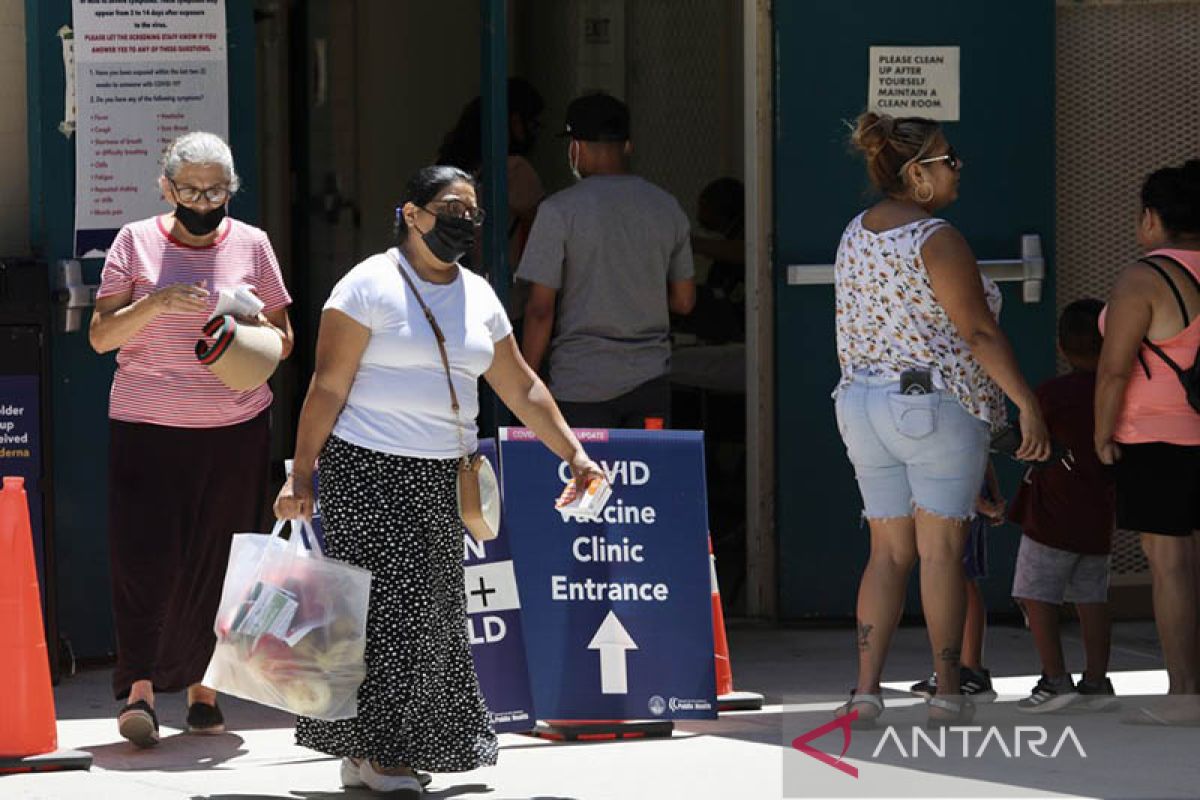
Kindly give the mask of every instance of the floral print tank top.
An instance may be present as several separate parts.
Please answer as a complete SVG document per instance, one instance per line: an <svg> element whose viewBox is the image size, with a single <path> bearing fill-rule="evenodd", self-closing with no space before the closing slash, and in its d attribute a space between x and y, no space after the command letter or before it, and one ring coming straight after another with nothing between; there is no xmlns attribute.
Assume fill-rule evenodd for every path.
<svg viewBox="0 0 1200 800"><path fill-rule="evenodd" d="M877 234L862 226L863 212L853 219L842 236L835 263L836 337L841 376L838 389L850 382L856 371L898 379L902 371L912 368L930 369L936 387L950 392L968 412L997 429L1006 423L1006 411L1003 394L971 353L943 307L937 302L921 254L921 247L936 230L950 223L938 218L921 219ZM1000 291L994 282L981 275L988 307L998 319L1002 302Z"/></svg>

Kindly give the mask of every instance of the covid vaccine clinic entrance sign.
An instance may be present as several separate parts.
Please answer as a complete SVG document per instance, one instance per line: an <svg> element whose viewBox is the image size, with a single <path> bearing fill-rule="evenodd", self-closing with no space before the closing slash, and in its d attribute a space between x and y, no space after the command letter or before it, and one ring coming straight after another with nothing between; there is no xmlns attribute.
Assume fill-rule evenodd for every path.
<svg viewBox="0 0 1200 800"><path fill-rule="evenodd" d="M689 431L577 430L591 457L606 471L614 490L598 522L564 521L553 503L571 477L568 467L524 428L501 428L499 439L505 527L517 579L534 707L541 719L676 719L716 717L716 707L704 462L702 433Z"/></svg>

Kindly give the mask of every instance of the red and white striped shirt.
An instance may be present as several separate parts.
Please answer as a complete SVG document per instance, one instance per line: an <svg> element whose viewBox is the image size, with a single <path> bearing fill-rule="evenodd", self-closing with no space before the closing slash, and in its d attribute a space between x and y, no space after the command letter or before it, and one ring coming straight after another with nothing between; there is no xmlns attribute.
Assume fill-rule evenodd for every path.
<svg viewBox="0 0 1200 800"><path fill-rule="evenodd" d="M116 358L118 366L111 389L109 414L112 419L175 427L200 428L228 426L254 418L271 404L272 394L267 385L243 392L231 390L196 359L196 340L203 338L202 327L214 314L219 291L245 284L251 286L265 303L264 313L274 311L292 304L267 235L260 229L230 218L214 243L203 247L189 246L173 237L161 216L128 224L120 230L109 252L102 272L98 298L132 292L132 302L172 284L201 282L210 293L205 313L161 313L120 348Z"/></svg>

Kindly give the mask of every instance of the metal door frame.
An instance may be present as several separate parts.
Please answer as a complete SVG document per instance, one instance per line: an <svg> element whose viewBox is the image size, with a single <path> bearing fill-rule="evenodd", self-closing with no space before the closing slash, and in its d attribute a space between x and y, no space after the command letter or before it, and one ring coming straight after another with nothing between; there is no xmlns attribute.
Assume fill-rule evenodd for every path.
<svg viewBox="0 0 1200 800"><path fill-rule="evenodd" d="M746 612L751 617L774 619L778 614L777 539L775 512L776 475L774 274L773 263L773 130L774 109L772 89L773 35L771 0L743 0L744 162L746 210L746 430L747 441Z"/></svg>

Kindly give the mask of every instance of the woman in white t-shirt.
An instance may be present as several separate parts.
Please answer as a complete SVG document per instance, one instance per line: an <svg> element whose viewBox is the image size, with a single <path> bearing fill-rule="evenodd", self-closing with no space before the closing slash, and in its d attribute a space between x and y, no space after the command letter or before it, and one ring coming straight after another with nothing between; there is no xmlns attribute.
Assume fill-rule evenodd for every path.
<svg viewBox="0 0 1200 800"><path fill-rule="evenodd" d="M359 692L357 718L335 722L299 718L297 743L341 758L344 785L367 785L376 790L421 792L415 769L443 772L465 771L496 763L497 745L474 671L467 635L462 567L463 527L456 506L456 466L460 457L477 449L477 379L482 375L505 404L585 481L601 475L563 419L547 389L522 359L503 307L487 281L456 263L471 247L482 218L472 177L455 167L437 166L420 169L409 181L397 213L398 247L358 263L335 287L323 310L317 345L315 372L300 416L293 473L277 497L276 512L281 518L310 517L313 509L312 475L320 455L320 506L329 556L369 569L373 575L366 647L367 675ZM449 369L461 407L456 415L433 328L421 310L414 287L444 333Z"/></svg>

